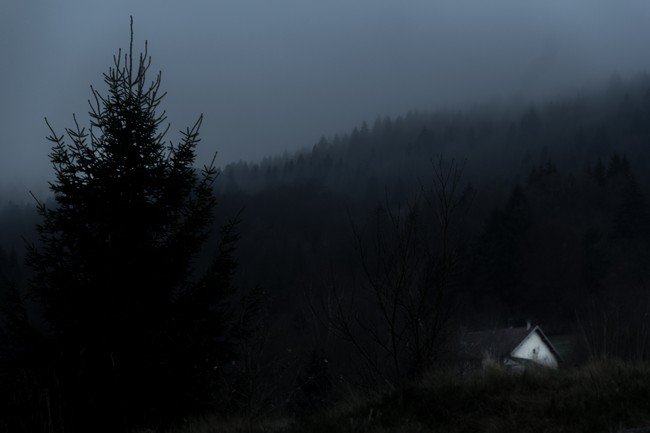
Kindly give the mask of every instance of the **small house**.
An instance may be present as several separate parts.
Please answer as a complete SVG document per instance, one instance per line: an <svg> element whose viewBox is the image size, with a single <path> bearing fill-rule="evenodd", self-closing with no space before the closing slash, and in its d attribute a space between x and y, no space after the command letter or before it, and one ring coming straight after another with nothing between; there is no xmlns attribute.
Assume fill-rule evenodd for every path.
<svg viewBox="0 0 650 433"><path fill-rule="evenodd" d="M498 329L489 331L470 332L461 336L459 352L461 361L471 364L483 365L487 360L494 360L508 367L520 369L532 364L553 368L558 368L562 360L558 352L539 326L533 327L529 325L522 327Z"/></svg>

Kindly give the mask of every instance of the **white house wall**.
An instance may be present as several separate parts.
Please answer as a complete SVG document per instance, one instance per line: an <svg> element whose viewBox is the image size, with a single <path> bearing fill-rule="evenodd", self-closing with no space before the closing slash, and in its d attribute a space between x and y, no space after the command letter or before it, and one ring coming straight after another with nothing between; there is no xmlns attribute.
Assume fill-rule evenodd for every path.
<svg viewBox="0 0 650 433"><path fill-rule="evenodd" d="M512 357L517 358L528 359L537 363L553 368L558 368L558 362L555 356L550 349L537 332L533 332L526 337L523 341L511 354Z"/></svg>

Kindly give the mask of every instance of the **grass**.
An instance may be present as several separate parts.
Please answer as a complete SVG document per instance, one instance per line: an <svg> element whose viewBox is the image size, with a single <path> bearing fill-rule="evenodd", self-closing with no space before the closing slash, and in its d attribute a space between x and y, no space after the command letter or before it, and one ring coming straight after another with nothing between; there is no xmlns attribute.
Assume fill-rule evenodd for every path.
<svg viewBox="0 0 650 433"><path fill-rule="evenodd" d="M166 433L281 433L290 431L290 427L294 421L287 418L265 419L249 419L242 417L236 417L226 418L216 415L214 416L208 416L192 419L173 429L166 431ZM141 430L136 433L157 433L156 430Z"/></svg>
<svg viewBox="0 0 650 433"><path fill-rule="evenodd" d="M555 371L542 368L513 373L493 365L484 370L462 375L451 372L435 372L401 391L353 399L338 404L306 418L258 421L211 419L197 420L195 424L173 433L254 433L258 432L299 433L364 432L373 433L396 432L458 433L471 432L527 433L540 432L618 432L624 429L650 426L650 364L633 365L614 361L598 361L575 370Z"/></svg>

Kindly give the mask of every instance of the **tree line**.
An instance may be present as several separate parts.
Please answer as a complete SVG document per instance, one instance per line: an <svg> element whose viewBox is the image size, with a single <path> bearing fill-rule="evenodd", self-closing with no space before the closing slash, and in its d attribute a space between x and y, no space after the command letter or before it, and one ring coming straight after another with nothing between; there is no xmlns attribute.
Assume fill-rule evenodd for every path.
<svg viewBox="0 0 650 433"><path fill-rule="evenodd" d="M0 431L129 431L137 427L174 425L185 417L210 411L256 415L274 412L304 413L327 404L348 386L388 386L395 389L450 360L457 329L478 329L533 319L550 332L581 331L592 355L647 360L650 338L644 320L649 310L650 217L647 201L650 134L650 79L645 75L626 83L614 78L604 90L535 106L493 105L464 111L416 112L395 119L378 118L371 127L365 123L348 134L321 139L311 150L217 168L214 161L197 169L196 155L202 118L184 131L179 143L168 143L160 73L151 77L149 53L133 54L133 36L128 50L115 54L113 66L103 75L105 92L92 88L89 127L76 119L61 133L51 124L52 197L35 197L35 206L8 204L0 214L0 277L2 304L0 342Z"/></svg>

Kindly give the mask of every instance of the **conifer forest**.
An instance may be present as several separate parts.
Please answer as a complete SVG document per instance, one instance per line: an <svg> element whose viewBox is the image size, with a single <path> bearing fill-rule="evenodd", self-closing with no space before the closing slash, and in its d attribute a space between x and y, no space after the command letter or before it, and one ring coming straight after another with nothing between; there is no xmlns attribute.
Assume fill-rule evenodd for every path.
<svg viewBox="0 0 650 433"><path fill-rule="evenodd" d="M465 9L452 1L342 4L240 4L137 5L118 1L114 9L72 0L60 6L0 5L1 99L0 184L0 433L426 432L650 432L650 56L643 49L650 37L650 8L645 3L553 2L543 6L499 0L491 8L475 1Z"/></svg>

